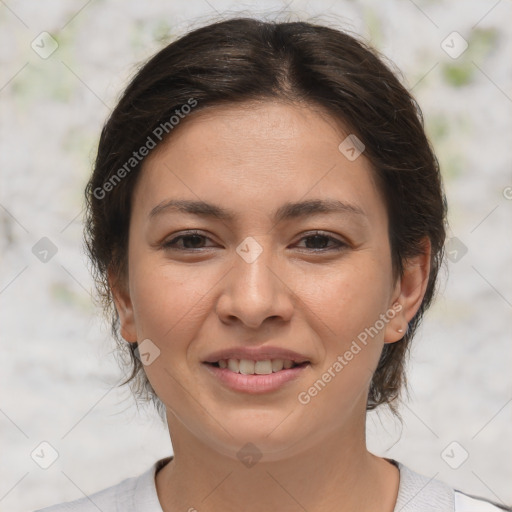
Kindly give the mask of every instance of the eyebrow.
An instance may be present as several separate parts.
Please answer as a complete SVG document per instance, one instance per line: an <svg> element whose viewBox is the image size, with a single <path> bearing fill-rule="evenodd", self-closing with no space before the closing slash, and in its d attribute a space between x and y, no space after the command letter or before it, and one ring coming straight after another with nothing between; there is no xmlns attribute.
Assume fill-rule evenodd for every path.
<svg viewBox="0 0 512 512"><path fill-rule="evenodd" d="M300 202L289 202L285 203L272 213L275 222L319 214L349 214L367 217L365 213L359 206L332 199L312 199ZM236 219L237 215L235 211L202 201L170 199L162 201L150 211L149 216L151 218L170 211L196 215L201 217L210 218L214 217L224 221L232 221Z"/></svg>

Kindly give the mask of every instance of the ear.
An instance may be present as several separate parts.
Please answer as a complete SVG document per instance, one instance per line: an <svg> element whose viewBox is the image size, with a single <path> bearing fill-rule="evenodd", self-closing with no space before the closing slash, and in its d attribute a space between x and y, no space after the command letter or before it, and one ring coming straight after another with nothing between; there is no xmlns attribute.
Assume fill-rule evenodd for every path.
<svg viewBox="0 0 512 512"><path fill-rule="evenodd" d="M129 292L127 279L123 279L115 274L110 268L108 274L108 281L114 300L115 305L120 321L120 331L123 338L128 342L136 342L137 340L135 321L133 307Z"/></svg>
<svg viewBox="0 0 512 512"><path fill-rule="evenodd" d="M400 340L404 337L407 330L409 321L412 319L420 307L427 287L430 271L431 244L429 239L425 238L422 243L422 253L405 261L404 264L403 275L397 279L392 302L390 306L396 313L386 326L384 338L384 343L392 343Z"/></svg>

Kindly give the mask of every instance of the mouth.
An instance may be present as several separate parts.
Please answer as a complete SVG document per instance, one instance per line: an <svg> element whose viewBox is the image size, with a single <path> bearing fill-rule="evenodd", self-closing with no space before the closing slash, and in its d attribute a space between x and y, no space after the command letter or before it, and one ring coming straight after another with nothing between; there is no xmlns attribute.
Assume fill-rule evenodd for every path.
<svg viewBox="0 0 512 512"><path fill-rule="evenodd" d="M268 359L264 360L230 359L222 359L215 362L206 362L202 363L210 376L214 378L215 382L236 392L254 395L275 392L284 387L289 386L306 373L311 365L310 361L296 362L289 359Z"/></svg>
<svg viewBox="0 0 512 512"><path fill-rule="evenodd" d="M269 359L263 360L235 359L222 359L216 362L203 362L205 364L218 368L227 370L231 372L246 375L267 375L280 372L298 367L304 367L310 364L309 360L300 363L287 359Z"/></svg>

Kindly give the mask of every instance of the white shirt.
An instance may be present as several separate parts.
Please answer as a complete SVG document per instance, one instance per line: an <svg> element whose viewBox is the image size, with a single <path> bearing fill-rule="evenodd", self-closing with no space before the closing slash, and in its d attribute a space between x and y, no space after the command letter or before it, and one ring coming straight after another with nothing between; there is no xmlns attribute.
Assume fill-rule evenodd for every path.
<svg viewBox="0 0 512 512"><path fill-rule="evenodd" d="M482 498L468 495L449 486L441 481L429 478L413 471L399 462L392 459L386 459L398 467L400 474L399 490L394 512L499 512L503 510L512 511L512 508L507 508ZM79 499L37 510L34 512L96 512L100 511L105 512L163 512L157 493L155 479L156 472L173 458L167 457L157 461L147 470L139 476L128 478L115 485Z"/></svg>

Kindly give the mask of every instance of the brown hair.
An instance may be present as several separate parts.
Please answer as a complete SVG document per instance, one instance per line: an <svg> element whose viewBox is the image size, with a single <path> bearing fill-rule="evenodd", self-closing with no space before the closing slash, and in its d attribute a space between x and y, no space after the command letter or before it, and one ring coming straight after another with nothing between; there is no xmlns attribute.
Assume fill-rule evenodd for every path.
<svg viewBox="0 0 512 512"><path fill-rule="evenodd" d="M422 113L415 100L401 84L379 53L357 38L339 30L306 22L269 22L246 18L234 18L195 29L162 49L141 68L126 89L102 130L94 170L86 189L86 215L85 238L101 303L112 320L112 332L122 352L128 348L132 373L121 385L129 383L136 397L149 396L163 419L164 407L149 383L136 352L137 344L124 342L119 333L119 320L107 279L109 270L120 279L126 278L128 235L132 193L143 162L134 159L134 152L155 139L166 141L177 119L208 107L258 100L280 100L320 107L359 138L365 146L365 156L371 163L389 215L389 234L395 278L401 274L405 260L423 252L422 242L427 236L431 243L431 268L426 292L419 309L400 342L385 344L369 389L367 411L385 403L396 413L395 402L406 383L404 370L407 350L419 324L434 295L438 271L442 261L445 236L446 203L437 159L424 132ZM194 104L193 110L183 107Z"/></svg>

